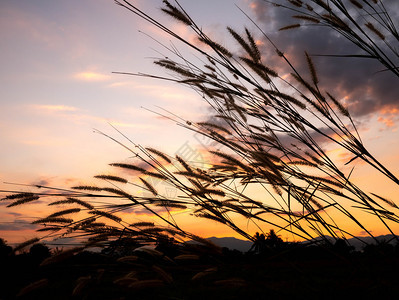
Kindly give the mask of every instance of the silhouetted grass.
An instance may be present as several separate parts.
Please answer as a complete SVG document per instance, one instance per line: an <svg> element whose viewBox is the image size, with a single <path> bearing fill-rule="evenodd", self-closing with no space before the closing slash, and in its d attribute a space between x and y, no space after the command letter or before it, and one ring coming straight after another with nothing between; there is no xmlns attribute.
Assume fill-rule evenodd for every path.
<svg viewBox="0 0 399 300"><path fill-rule="evenodd" d="M155 248L145 248L131 240L124 239L112 243L100 253L84 251L59 251L49 256L48 249L43 248L17 255L0 256L4 278L0 282L0 298L5 299L39 299L119 299L125 298L144 299L200 299L204 297L211 299L245 299L249 297L257 299L270 298L286 299L294 297L300 299L319 298L321 294L325 298L352 297L393 297L398 291L398 280L396 274L398 249L394 247L383 255L373 253L366 249L362 252L350 251L344 243L340 246L336 245L312 246L283 242L276 248L260 253L249 252L243 253L226 249L203 247L197 244L177 244L165 241L157 244ZM383 249L379 246L374 246L378 252Z"/></svg>

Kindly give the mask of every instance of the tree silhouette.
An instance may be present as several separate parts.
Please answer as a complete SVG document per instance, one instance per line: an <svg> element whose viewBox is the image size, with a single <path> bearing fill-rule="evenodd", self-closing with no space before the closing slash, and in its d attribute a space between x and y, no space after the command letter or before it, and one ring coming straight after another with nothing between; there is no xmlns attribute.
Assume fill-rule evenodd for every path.
<svg viewBox="0 0 399 300"><path fill-rule="evenodd" d="M256 232L253 240L253 244L250 249L249 252L259 253L263 253L265 251L266 243L266 239L264 234L259 234L259 232Z"/></svg>
<svg viewBox="0 0 399 300"><path fill-rule="evenodd" d="M8 243L4 240L5 239L0 238L0 259L2 259L8 257L12 252L12 247L6 244Z"/></svg>
<svg viewBox="0 0 399 300"><path fill-rule="evenodd" d="M267 251L268 250L280 250L285 242L275 233L274 229L270 229L269 233L265 236L263 233L261 234L258 232L254 235L253 244L250 249L249 252L259 253L263 253Z"/></svg>
<svg viewBox="0 0 399 300"><path fill-rule="evenodd" d="M29 253L30 257L35 261L40 262L49 257L50 256L51 256L50 248L47 246L43 244L37 243L39 244L35 244L30 248Z"/></svg>
<svg viewBox="0 0 399 300"><path fill-rule="evenodd" d="M284 242L283 241L280 236L277 235L273 229L271 229L268 234L266 239L266 243L268 246L268 247L276 249L281 247Z"/></svg>

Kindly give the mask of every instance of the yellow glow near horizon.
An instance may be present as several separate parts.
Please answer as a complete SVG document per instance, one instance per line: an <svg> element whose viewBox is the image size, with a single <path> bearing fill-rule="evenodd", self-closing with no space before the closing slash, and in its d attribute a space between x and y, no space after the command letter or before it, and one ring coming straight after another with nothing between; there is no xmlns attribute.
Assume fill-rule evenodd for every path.
<svg viewBox="0 0 399 300"><path fill-rule="evenodd" d="M44 111L61 112L69 112L75 111L79 110L75 107L64 105L33 105L32 107L35 109Z"/></svg>
<svg viewBox="0 0 399 300"><path fill-rule="evenodd" d="M109 79L110 79L110 75L106 75L101 73L86 71L88 72L83 72L75 74L74 77L77 79L87 81L105 81Z"/></svg>

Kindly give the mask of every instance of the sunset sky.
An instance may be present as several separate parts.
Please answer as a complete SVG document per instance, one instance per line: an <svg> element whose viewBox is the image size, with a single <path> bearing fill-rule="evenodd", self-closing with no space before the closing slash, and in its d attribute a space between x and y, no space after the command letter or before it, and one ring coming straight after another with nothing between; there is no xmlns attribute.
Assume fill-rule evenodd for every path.
<svg viewBox="0 0 399 300"><path fill-rule="evenodd" d="M154 38L170 46L169 38L110 0L79 0L61 1L1 0L0 5L0 140L0 190L22 190L29 191L29 187L16 186L7 183L34 184L62 187L91 182L93 175L106 171L109 163L127 159L131 154L115 143L94 131L96 129L119 138L118 133L111 128L110 123L136 143L156 148L172 155L187 146L195 149L200 142L192 133L146 110L160 111L160 106L188 120L199 121L206 119L210 110L196 93L182 86L153 79L116 74L111 72L137 72L165 75L164 71L152 64L153 58L170 55ZM368 61L318 57L314 59L325 88L345 100L357 123L365 144L394 174L399 175L399 83L389 72L379 72L382 66ZM245 26L254 27L237 6L249 14L301 69L304 49L312 54L359 53L352 45L330 33L316 28L293 32L278 32L278 28L293 23L286 11L276 9L260 0L212 0L200 1L180 0L181 6L212 36L220 37L225 44L232 43L224 28L228 25L240 31ZM29 222L41 216L41 211L30 205L12 209L0 204L0 236L11 242L24 240L35 235ZM372 176L360 170L354 173L355 179L369 190L393 200L398 200L399 188L386 184L383 178ZM159 11L162 0L131 0L139 7L167 23L188 39L193 38L186 28L175 23ZM187 221L187 226L206 236L225 236L233 233L212 225L199 231L196 225ZM399 13L396 1L388 12ZM378 234L384 233L378 225L373 231ZM176 42L177 47L184 47Z"/></svg>

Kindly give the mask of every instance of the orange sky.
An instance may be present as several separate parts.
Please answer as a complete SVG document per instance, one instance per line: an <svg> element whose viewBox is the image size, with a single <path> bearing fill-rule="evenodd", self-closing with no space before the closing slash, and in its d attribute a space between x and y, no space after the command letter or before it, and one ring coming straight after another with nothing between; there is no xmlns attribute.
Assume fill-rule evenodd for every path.
<svg viewBox="0 0 399 300"><path fill-rule="evenodd" d="M173 156L186 146L196 149L200 143L192 133L142 108L160 111L157 106L170 110L188 120L203 121L209 114L209 109L196 93L184 87L161 81L115 74L113 71L153 73L164 76L163 71L153 65L152 60L166 50L150 38L137 31L140 30L168 44L170 39L109 0L55 1L4 0L0 4L1 71L0 104L0 190L31 190L31 188L12 185L7 183L39 184L61 187L93 182L92 175L109 171L108 163L127 160L132 154L101 135L92 132L94 128L115 136L119 136L107 123L111 123L136 143L157 148ZM348 105L356 113L360 132L367 147L395 174L399 175L399 139L398 124L399 100L393 92L388 93L381 82L381 88L372 86L370 82L353 82L353 88L347 85L343 75L329 85L338 93L347 97ZM225 33L225 26L231 25L238 29L251 24L230 1L179 1L212 36L219 37L227 44L229 39ZM0 206L0 236L11 242L25 240L36 234L29 224L34 218L43 216L43 205L31 204L15 208L6 208L4 204ZM359 163L353 176L354 181L369 191L396 201L399 194L398 187L392 185ZM239 236L230 230L209 220L200 222L185 212L176 215L188 230L204 236ZM278 30L265 26L274 15L268 12L263 20L260 14L261 1L240 0L234 2L250 14L272 34ZM169 18L161 15L158 9L162 1L141 1L134 3L169 23ZM295 61L296 51L287 36L279 41ZM382 227L364 216L366 222L376 235L385 233ZM174 29L189 39L193 37L183 26L173 25ZM370 102L364 103L359 99L360 91L366 91ZM257 228L243 220L243 226L253 234ZM325 76L333 76L335 70L329 69ZM133 220L140 220L143 216L132 216ZM374 96L378 100L371 104ZM357 228L355 234L362 234ZM335 155L340 160L340 152ZM284 238L290 238L282 232Z"/></svg>

